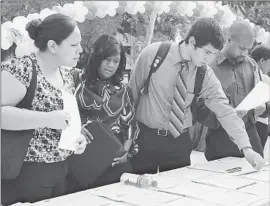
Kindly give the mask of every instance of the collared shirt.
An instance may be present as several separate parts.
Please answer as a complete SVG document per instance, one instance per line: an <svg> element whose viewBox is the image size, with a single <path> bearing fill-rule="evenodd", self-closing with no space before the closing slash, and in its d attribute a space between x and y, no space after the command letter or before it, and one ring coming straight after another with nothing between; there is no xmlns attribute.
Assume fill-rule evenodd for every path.
<svg viewBox="0 0 270 206"><path fill-rule="evenodd" d="M147 95L140 95L140 91L149 74L151 64L161 43L155 43L150 45L144 49L136 61L131 76L130 83L135 103L135 106L140 97L136 112L136 119L151 128L164 129L168 129L169 120L171 112L171 105L173 100L176 78L180 69L180 62L181 60L178 48L179 43L174 42L171 47L166 58L162 64L152 76L149 85L149 91ZM233 139L240 149L244 147L250 146L249 140L242 120L237 116L236 111L232 109L219 81L210 67L207 67L205 77L202 85L202 89L199 98L204 98L206 106L213 111L224 128ZM196 73L196 68L191 62L188 69L184 71L188 81L186 82L188 93L185 100L184 117L184 128L192 127L192 116L190 106L194 97L194 89Z"/></svg>
<svg viewBox="0 0 270 206"><path fill-rule="evenodd" d="M76 89L75 94L80 112L81 120L83 125L92 120L98 119L108 126L111 130L119 139L123 144L127 139L131 140L135 140L139 131L135 118L135 112L133 102L132 94L129 85L122 83L118 86L113 84L109 81L96 79L98 80L93 83L89 84L82 78L75 77L79 75L81 71L78 69L74 69L70 72L72 72L74 79L76 79L76 85L78 85Z"/></svg>
<svg viewBox="0 0 270 206"><path fill-rule="evenodd" d="M210 66L221 83L224 91L228 98L231 104L234 108L238 106L242 101L250 92L254 87L261 79L262 74L257 65L255 61L248 56L243 59L243 61L237 63L231 61L220 51L216 56L215 60L211 64ZM243 118L244 123L251 122L255 123L255 119L258 118L254 116L254 111L252 110L247 113Z"/></svg>

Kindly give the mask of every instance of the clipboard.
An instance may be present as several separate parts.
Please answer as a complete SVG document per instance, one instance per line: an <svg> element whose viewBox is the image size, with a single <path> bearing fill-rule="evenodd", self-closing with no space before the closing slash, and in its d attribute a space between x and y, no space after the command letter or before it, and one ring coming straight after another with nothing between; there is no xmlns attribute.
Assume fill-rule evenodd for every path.
<svg viewBox="0 0 270 206"><path fill-rule="evenodd" d="M69 157L68 156L69 173L78 184L83 187L87 188L92 183L110 167L113 161L117 154L123 155L125 151L123 146L119 139L115 136L109 128L103 123L100 121L96 120L89 123L85 128L92 134L94 138L92 142L87 145L85 150L83 154L79 155L74 154Z"/></svg>

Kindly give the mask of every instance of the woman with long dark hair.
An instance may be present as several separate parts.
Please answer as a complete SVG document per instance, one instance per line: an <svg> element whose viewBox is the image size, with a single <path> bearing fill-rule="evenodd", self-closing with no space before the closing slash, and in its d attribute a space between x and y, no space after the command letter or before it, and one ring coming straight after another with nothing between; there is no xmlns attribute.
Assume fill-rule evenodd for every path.
<svg viewBox="0 0 270 206"><path fill-rule="evenodd" d="M114 160L111 165L96 181L87 186L89 187L95 187L116 182L118 182L122 173L132 171L129 159L131 157L136 153L136 149L134 141L137 137L138 129L134 116L135 115L133 101L131 91L129 85L122 83L124 70L126 65L126 59L123 47L120 41L115 36L101 35L94 44L87 63L81 73L74 71L74 79L77 79L76 97L78 102L82 123L85 124L89 121L97 119L101 121L110 129L123 145L125 152L121 154L116 154ZM85 165L82 165L81 169L85 169Z"/></svg>

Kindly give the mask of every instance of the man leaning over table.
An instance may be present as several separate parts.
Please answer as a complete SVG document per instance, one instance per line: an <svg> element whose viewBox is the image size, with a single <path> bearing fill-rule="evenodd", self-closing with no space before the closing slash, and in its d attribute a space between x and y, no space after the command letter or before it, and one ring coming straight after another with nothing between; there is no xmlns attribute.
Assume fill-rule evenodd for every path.
<svg viewBox="0 0 270 206"><path fill-rule="evenodd" d="M236 108L251 91L259 81L261 81L264 75L254 60L248 56L248 50L252 48L254 41L254 35L253 30L247 21L236 21L230 26L228 39L223 48L216 56L214 60L210 65L217 77L220 81L224 91L227 96L232 107ZM238 149L236 145L235 146L229 138L236 138L227 131L226 132L226 127L222 126L213 129L209 128L206 137L206 145L205 156L207 160L213 160L229 156L242 157L243 155ZM261 140L256 128L256 121L258 117L263 114L266 108L264 104L256 108L248 111L239 111L238 115L242 118L253 149L263 157L263 149Z"/></svg>
<svg viewBox="0 0 270 206"><path fill-rule="evenodd" d="M148 173L156 173L158 166L160 171L165 171L190 165L190 156L192 149L192 143L187 128L192 127L192 116L190 105L194 96L193 92L197 67L210 63L213 59L215 54L222 48L224 40L221 28L215 20L210 18L201 18L191 28L184 41L173 43L166 58L151 78L148 89L149 93L141 96L141 90L145 81L148 76L151 64L157 52L160 43L154 43L146 47L139 56L135 63L131 77L130 82L135 103L138 103L136 114L136 118L139 123L140 132L136 141L139 146L139 151L132 161L132 165L135 173L139 174ZM264 163L263 158L257 153L253 151L243 122L237 115L236 111L231 107L219 81L210 67L207 66L206 72L199 97L204 99L206 106L215 113L219 121L228 133L233 137L233 141L244 155L248 162L258 169L260 169ZM179 100L180 96L184 95L184 100ZM179 106L179 101L182 101L182 107ZM183 93L179 95L180 89Z"/></svg>

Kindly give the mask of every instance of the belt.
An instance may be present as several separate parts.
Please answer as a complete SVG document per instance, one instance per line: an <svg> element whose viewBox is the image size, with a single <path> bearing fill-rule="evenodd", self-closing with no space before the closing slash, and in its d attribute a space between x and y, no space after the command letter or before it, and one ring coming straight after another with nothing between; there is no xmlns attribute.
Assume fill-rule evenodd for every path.
<svg viewBox="0 0 270 206"><path fill-rule="evenodd" d="M140 128L144 128L151 132L156 134L160 136L165 136L172 135L170 131L168 130L164 130L160 129L150 128L144 124L140 122L138 122L138 124Z"/></svg>

